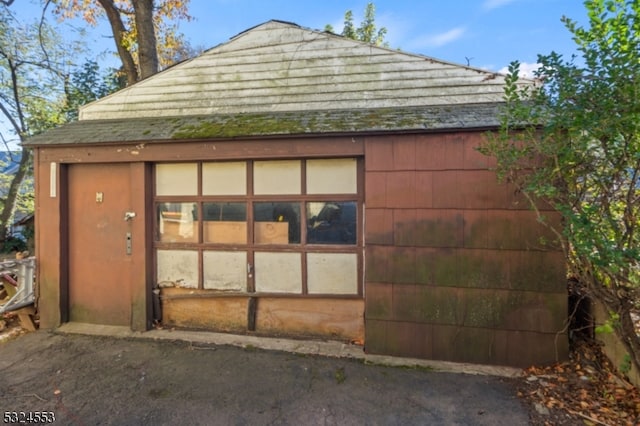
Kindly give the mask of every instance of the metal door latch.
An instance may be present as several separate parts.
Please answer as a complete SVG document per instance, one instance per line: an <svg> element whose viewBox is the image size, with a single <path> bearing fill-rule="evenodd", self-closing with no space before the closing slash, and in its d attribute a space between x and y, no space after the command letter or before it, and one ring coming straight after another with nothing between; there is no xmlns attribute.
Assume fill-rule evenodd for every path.
<svg viewBox="0 0 640 426"><path fill-rule="evenodd" d="M126 253L127 255L131 255L132 251L132 234L129 232L127 232L126 235Z"/></svg>
<svg viewBox="0 0 640 426"><path fill-rule="evenodd" d="M136 213L134 212L125 212L124 219L125 221L129 221L130 220L136 216Z"/></svg>

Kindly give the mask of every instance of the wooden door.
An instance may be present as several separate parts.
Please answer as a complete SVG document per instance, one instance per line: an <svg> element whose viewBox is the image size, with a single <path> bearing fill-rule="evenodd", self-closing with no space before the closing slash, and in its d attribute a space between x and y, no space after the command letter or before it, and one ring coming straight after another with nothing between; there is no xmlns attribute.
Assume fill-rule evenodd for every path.
<svg viewBox="0 0 640 426"><path fill-rule="evenodd" d="M68 166L68 246L69 250L68 263L69 321L109 325L131 325L131 240L136 236L131 234L131 220L144 220L140 217L124 219L131 206L130 169L129 164L74 164Z"/></svg>

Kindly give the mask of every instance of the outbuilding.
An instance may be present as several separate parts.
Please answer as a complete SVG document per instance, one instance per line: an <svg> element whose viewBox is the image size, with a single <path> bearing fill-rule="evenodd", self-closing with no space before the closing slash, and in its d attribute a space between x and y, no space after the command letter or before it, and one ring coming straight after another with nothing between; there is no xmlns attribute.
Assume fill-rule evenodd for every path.
<svg viewBox="0 0 640 426"><path fill-rule="evenodd" d="M227 42L80 109L79 120L32 138L26 145L34 150L36 186L36 246L40 325L49 330L69 321L117 326L143 331L152 328L154 320L166 326L273 336L335 339L364 345L366 352L420 358L519 366L563 360L567 355L565 266L562 253L542 241L554 239L511 186L497 182L492 160L476 151L488 131L497 129L504 87L503 75L360 42L281 21L270 21L239 34ZM541 206L549 222L560 217Z"/></svg>

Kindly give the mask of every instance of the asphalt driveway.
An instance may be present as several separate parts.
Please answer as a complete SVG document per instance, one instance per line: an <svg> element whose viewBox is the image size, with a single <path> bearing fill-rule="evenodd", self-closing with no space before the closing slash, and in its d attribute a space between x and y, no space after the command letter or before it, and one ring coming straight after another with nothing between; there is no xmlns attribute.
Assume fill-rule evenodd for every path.
<svg viewBox="0 0 640 426"><path fill-rule="evenodd" d="M528 408L516 396L514 378L445 372L424 368L391 367L351 358L336 358L259 349L251 345L240 347L191 341L53 333L38 331L0 345L0 414L6 422L16 418L13 413L28 422L29 413L42 412L53 413L56 424L65 425L437 425L529 425Z"/></svg>

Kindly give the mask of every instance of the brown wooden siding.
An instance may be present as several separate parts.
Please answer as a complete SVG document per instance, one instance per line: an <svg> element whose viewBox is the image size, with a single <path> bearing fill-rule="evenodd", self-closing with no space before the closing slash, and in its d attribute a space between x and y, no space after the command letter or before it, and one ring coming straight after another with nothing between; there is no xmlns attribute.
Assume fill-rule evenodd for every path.
<svg viewBox="0 0 640 426"><path fill-rule="evenodd" d="M319 319L316 333L360 341L364 333L367 352L458 361L516 365L554 361L567 355L567 335L556 335L563 327L567 312L562 254L539 245L539 236L552 237L538 223L524 200L506 185L498 184L489 169L493 162L473 149L482 141L482 133L463 132L447 134L224 141L206 142L178 142L166 144L37 148L35 160L37 212L36 221L40 316L42 328L53 328L68 320L65 251L66 222L65 164L77 163L131 162L132 209L149 218L150 164L161 161L200 161L226 159L365 156L365 300L337 299L335 308L316 299L279 298L257 305L256 331L278 335L278 328L291 335L313 335L305 312L319 312L315 319L332 312L339 318L341 309L354 313L330 330ZM136 221L136 234L146 236L134 240L133 252L137 262L132 277L132 329L144 329L150 318L150 287L153 282L152 222ZM208 309L224 301L220 299L207 306L200 301L172 301L165 306L169 323L200 329L202 321L187 304L195 304L212 315L223 311ZM235 324L247 331L247 302L244 298ZM56 162L58 170L55 198L50 195L50 162ZM550 220L559 221L557 214L547 211ZM362 313L367 317L362 332Z"/></svg>
<svg viewBox="0 0 640 426"><path fill-rule="evenodd" d="M368 352L458 361L523 366L533 363L545 363L567 358L567 335L562 333L567 315L567 302L563 256L556 248L540 245L541 238L552 241L554 235L538 223L528 204L507 185L498 183L495 174L488 170L493 161L474 150L484 137L481 133L454 133L438 135L413 135L367 138L365 145L366 265L365 269L366 307L366 348ZM560 215L551 211L544 211L550 222L557 223Z"/></svg>

